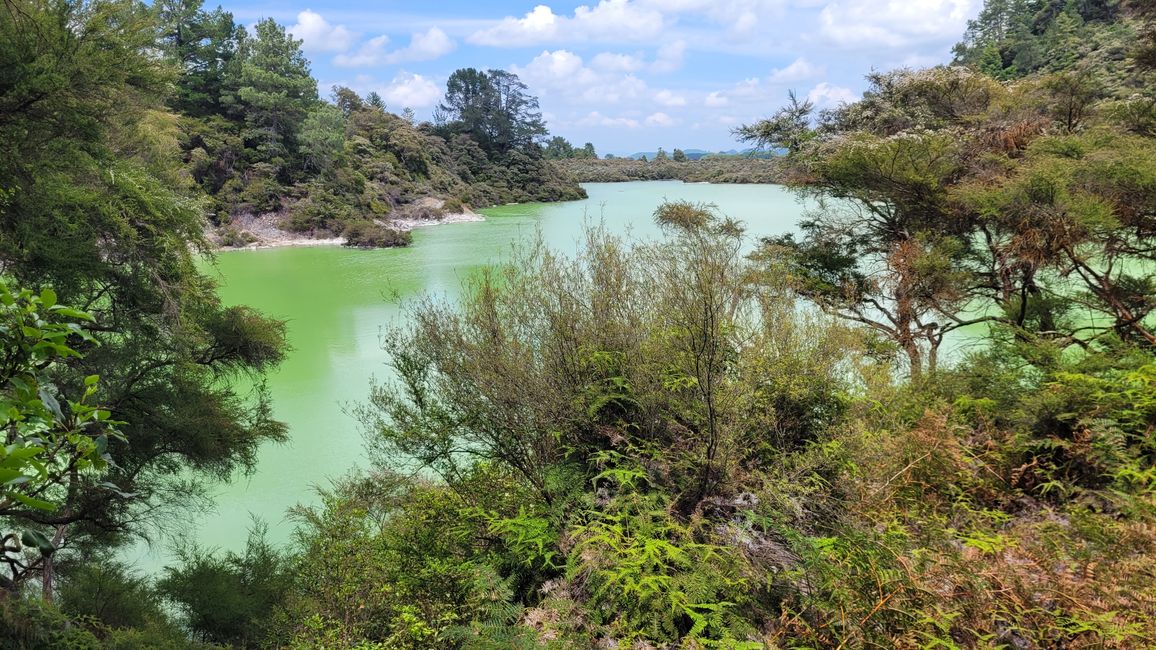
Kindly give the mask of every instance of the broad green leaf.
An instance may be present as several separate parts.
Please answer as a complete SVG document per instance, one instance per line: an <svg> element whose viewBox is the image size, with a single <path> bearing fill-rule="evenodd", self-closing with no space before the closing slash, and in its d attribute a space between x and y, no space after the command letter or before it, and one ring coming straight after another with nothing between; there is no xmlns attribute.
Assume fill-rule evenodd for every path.
<svg viewBox="0 0 1156 650"><path fill-rule="evenodd" d="M26 546L33 546L39 549L42 555L49 556L55 552L56 548L50 539L42 533L32 530L25 530L21 536L22 543Z"/></svg>
<svg viewBox="0 0 1156 650"><path fill-rule="evenodd" d="M37 510L52 511L56 510L57 506L52 503L17 493L10 493L10 497L26 506Z"/></svg>

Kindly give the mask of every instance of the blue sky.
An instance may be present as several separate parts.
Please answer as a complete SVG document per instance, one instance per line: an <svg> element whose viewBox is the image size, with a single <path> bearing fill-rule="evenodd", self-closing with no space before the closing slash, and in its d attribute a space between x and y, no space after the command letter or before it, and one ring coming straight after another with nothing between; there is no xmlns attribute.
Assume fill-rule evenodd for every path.
<svg viewBox="0 0 1156 650"><path fill-rule="evenodd" d="M240 0L223 5L244 25L272 16L303 41L324 96L335 83L363 92L378 91L396 113L409 106L426 118L442 94L446 77L459 67L500 68L516 72L539 98L549 129L579 144L592 141L600 153L628 154L661 146L718 150L736 147L729 129L764 116L783 104L790 88L824 108L855 97L864 88L863 76L871 70L942 63L950 60L950 49L982 6L982 0L598 0L541 4L519 1L359 2L331 0L291 0L287 2Z"/></svg>

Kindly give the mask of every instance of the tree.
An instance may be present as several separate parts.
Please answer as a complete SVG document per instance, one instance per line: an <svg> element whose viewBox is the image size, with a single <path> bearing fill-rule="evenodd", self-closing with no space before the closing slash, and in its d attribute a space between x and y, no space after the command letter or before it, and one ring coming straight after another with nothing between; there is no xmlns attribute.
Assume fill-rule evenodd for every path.
<svg viewBox="0 0 1156 650"><path fill-rule="evenodd" d="M242 553L215 554L193 545L180 550L178 565L165 567L164 575L157 583L157 591L176 605L193 635L203 641L245 648L263 647L274 620L273 615L282 602L292 582L294 573L290 560L265 540L265 526L258 524L250 533L245 549Z"/></svg>
<svg viewBox="0 0 1156 650"><path fill-rule="evenodd" d="M655 155L654 162L665 162L669 160L669 157L666 151L661 147L659 147Z"/></svg>
<svg viewBox="0 0 1156 650"><path fill-rule="evenodd" d="M771 117L751 125L745 125L733 130L732 134L741 141L752 143L756 149L786 149L789 154L797 153L812 134L810 121L814 110L814 104L809 99L800 101L792 89L788 95L788 104L779 110Z"/></svg>
<svg viewBox="0 0 1156 650"><path fill-rule="evenodd" d="M685 162L689 159L686 154L683 150L677 148L673 150L672 159L675 162Z"/></svg>
<svg viewBox="0 0 1156 650"><path fill-rule="evenodd" d="M1156 7L1143 0L1131 0L1128 4L1130 10L1136 14L1140 21L1141 41L1134 53L1137 62L1149 69L1156 69Z"/></svg>
<svg viewBox="0 0 1156 650"><path fill-rule="evenodd" d="M982 320L961 317L975 282L960 262L968 247L958 234L942 228L951 218L944 186L958 171L958 153L950 136L906 134L887 139L860 135L832 144L814 163L814 177L801 191L819 201L813 216L801 224L805 236L798 242L791 235L767 240L767 252L796 281L796 291L832 314L862 324L896 343L906 356L912 378L936 371L940 344L948 332Z"/></svg>
<svg viewBox="0 0 1156 650"><path fill-rule="evenodd" d="M24 530L0 531L0 561L9 575L0 574L0 599L16 595L30 578L39 576L46 601L53 596L53 556L64 543L65 526L59 526L48 536L38 526L40 515L58 512L83 489L120 493L114 484L96 484L110 464L109 445L112 440L124 440L108 411L92 403L99 389L97 375L86 376L73 401L53 382L61 363L80 354L71 346L93 337L83 328L92 321L91 315L57 304L55 291L46 288L37 295L27 289L11 288L0 278L0 348L6 351L0 370L0 429L5 432L0 458L0 518Z"/></svg>
<svg viewBox="0 0 1156 650"><path fill-rule="evenodd" d="M862 100L824 115L815 139L796 154L798 190L819 201L798 242L791 236L768 241L767 256L797 281L796 291L830 312L876 330L905 352L913 378L937 368L937 350L948 332L981 321L998 322L1021 341L1045 340L1061 346L1084 345L1109 337L1150 345L1156 340L1144 321L1152 308L1144 296L1156 280L1148 271L1146 208L1152 201L1146 180L1152 173L1153 140L1110 123L1096 123L1095 88L1081 74L1064 72L1040 79L1028 88L1009 88L966 69L947 68L875 75ZM1098 315L1091 324L1072 318L1074 307Z"/></svg>
<svg viewBox="0 0 1156 650"><path fill-rule="evenodd" d="M172 101L173 107L188 115L203 116L223 113L224 107L222 100L226 78L232 65L245 30L234 23L232 15L219 8L211 12L203 10L203 0L160 0L152 5L158 21L159 43L166 57L178 65L180 72L176 80L178 90Z"/></svg>
<svg viewBox="0 0 1156 650"><path fill-rule="evenodd" d="M298 146L297 137L304 119L317 100L317 85L310 73L308 61L301 50L301 41L293 38L272 19L264 19L256 25L254 35L242 35L237 56L238 63L226 80L226 91L223 102L232 116L244 122L247 128L245 137L264 159L283 169Z"/></svg>
<svg viewBox="0 0 1156 650"><path fill-rule="evenodd" d="M340 109L332 105L319 103L306 117L301 127L300 142L302 156L306 168L321 174L331 173L344 149L346 122L345 117Z"/></svg>
<svg viewBox="0 0 1156 650"><path fill-rule="evenodd" d="M284 426L272 419L265 393L259 389L248 399L229 386L240 377L255 379L282 358L285 326L243 307L222 307L209 280L198 272L194 252L205 250L203 214L180 167L174 118L163 110L166 71L151 53L156 36L154 20L142 5L116 0L100 0L86 4L10 2L0 7L0 59L19 84L0 87L0 264L17 283L36 292L51 285L62 303L80 307L94 318L87 328L95 340L76 344L79 354L52 366L49 379L59 386L77 386L91 374L102 377L95 399L117 415L127 442L109 438L108 449L117 462L102 481L78 475L85 488L69 491L56 511L27 513L46 532L68 526L71 541L94 539L107 546L129 533L145 534L156 517L197 501L198 483L206 477L227 478L237 469L251 467L259 444L284 437ZM105 480L133 499L98 487Z"/></svg>
<svg viewBox="0 0 1156 650"><path fill-rule="evenodd" d="M588 159L597 159L598 157L594 146L590 141L584 144L582 150L581 148L582 157Z"/></svg>
<svg viewBox="0 0 1156 650"><path fill-rule="evenodd" d="M500 156L514 150L536 153L540 150L537 143L547 132L539 111L537 98L527 93L527 87L514 74L501 70L480 71L472 68L456 70L448 79L446 94L435 116L444 132L449 135L466 134L474 138L488 154Z"/></svg>
<svg viewBox="0 0 1156 650"><path fill-rule="evenodd" d="M553 136L547 143L544 150L545 158L553 160L568 159L574 157L575 153L572 145L567 139L561 136Z"/></svg>

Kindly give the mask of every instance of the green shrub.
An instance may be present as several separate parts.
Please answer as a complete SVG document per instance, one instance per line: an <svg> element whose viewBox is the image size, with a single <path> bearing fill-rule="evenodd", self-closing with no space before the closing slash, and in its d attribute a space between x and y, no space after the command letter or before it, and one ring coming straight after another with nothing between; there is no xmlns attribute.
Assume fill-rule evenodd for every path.
<svg viewBox="0 0 1156 650"><path fill-rule="evenodd" d="M409 245L412 240L411 232L398 230L368 221L355 221L346 225L343 231L346 246L364 248L403 247Z"/></svg>

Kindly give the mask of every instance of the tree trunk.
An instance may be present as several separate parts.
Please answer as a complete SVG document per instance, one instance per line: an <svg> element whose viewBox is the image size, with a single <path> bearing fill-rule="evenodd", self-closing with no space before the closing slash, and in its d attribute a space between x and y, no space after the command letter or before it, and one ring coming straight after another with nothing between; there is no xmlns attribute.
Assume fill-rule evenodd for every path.
<svg viewBox="0 0 1156 650"><path fill-rule="evenodd" d="M43 556L42 567L42 597L45 602L52 603L54 599L54 580L55 576L54 567L54 554ZM57 529L52 541L54 548L60 548L64 541L66 526L61 524Z"/></svg>

